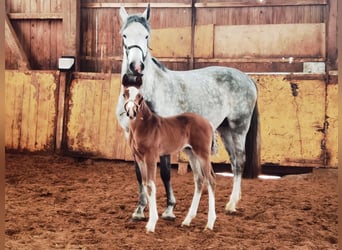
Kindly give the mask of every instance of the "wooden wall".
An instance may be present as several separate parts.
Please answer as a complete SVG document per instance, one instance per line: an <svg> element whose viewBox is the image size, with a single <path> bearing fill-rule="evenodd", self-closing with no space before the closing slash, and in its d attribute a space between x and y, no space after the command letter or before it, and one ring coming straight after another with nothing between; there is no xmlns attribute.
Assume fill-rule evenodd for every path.
<svg viewBox="0 0 342 250"><path fill-rule="evenodd" d="M329 10L327 0L300 1L293 0L287 1L272 0L262 3L255 1L201 1L177 1L167 4L163 1L155 1L151 2L152 49L151 53L172 69L180 70L203 67L215 64L235 67L247 72L276 72L283 71L290 72L303 72L303 61L329 61L329 69L336 69L336 44L329 43L329 53L327 54L326 40L336 40L336 30L330 28L328 33L326 28L334 25L330 17L334 17L334 10ZM111 1L81 1L82 19L86 21L81 24L82 38L81 69L85 71L106 72L120 72L122 53L118 9L122 4ZM305 32L297 44L289 43L294 48L303 51L303 54L285 55L281 57L281 52L288 49L279 41L293 40L300 32L292 32L297 29ZM273 54L264 54L262 50L256 51L251 55L248 50L242 50L243 46L250 47L273 44ZM129 13L142 12L146 6L145 2L137 4L128 0L125 4ZM312 23L317 25L314 32L319 34L320 39L316 39L306 35L312 31ZM322 53L316 54L315 51L309 51L313 40ZM239 51L234 57L228 53L219 54L222 47L225 51ZM203 50L209 49L211 45L215 54L203 54ZM274 37L272 31L277 30L280 25L280 36ZM249 45L245 42L241 47L237 41L249 40ZM211 26L214 33L206 33L208 26ZM294 57L294 61L289 65L287 57ZM234 44L230 43L230 38L234 38ZM271 28L270 25L279 25ZM201 52L196 54L196 49Z"/></svg>
<svg viewBox="0 0 342 250"><path fill-rule="evenodd" d="M223 65L235 67L247 72L302 72L304 61L321 61L327 63L327 70L336 70L337 50L337 27L336 23L337 0L311 0L305 1L291 0L283 1L279 0L259 1L252 0L244 1L215 1L199 0L173 1L169 3L155 0L151 2L152 54L157 57L171 69L182 70L212 65ZM122 56L122 48L120 30L119 6L123 5L122 1L88 0L35 0L30 2L19 0L6 0L7 13L33 69L56 69L58 56L69 55L74 51L80 71L91 72L120 72ZM124 3L129 13L142 12L147 5L147 0L143 3L131 0ZM303 34L296 42L287 44L304 52L300 54L281 54L288 47L283 47L282 41L293 40L296 36ZM6 69L18 68L16 57L7 46L6 53ZM263 48L257 50L258 46L265 46L273 44L270 54L265 54ZM310 49L313 43L320 49L319 53ZM288 57L294 57L293 63L288 63ZM65 42L72 45L67 51ZM274 36L273 32L278 30L278 35ZM309 35L313 30L315 38ZM251 47L256 51L250 54ZM67 30L70 25L76 27ZM68 43L70 35L73 41ZM241 47L237 41L243 41ZM214 53L209 54L211 48ZM233 51L238 52L232 55Z"/></svg>
<svg viewBox="0 0 342 250"><path fill-rule="evenodd" d="M223 65L236 67L248 72L258 81L262 144L261 163L292 165L330 166L337 167L337 86L334 74L337 69L336 25L337 0L310 0L306 1L290 0L271 0L261 3L254 1L182 1L178 0L171 3L156 0L151 3L152 53L173 70L181 70L212 65ZM122 52L118 11L122 3L118 1L74 0L6 0L7 17L6 26L6 149L20 151L52 151L62 149L74 155L78 154L104 158L131 160L131 156L115 116L116 99L119 92ZM72 81L62 72L56 71L58 58L64 55L76 56L76 72L72 74ZM327 74L286 74L281 72L302 72L304 62L325 62ZM132 0L124 2L129 13L142 12L148 4ZM228 162L227 154L221 149L219 155L212 159L216 162ZM299 96L292 96L291 84L298 86ZM275 72L279 74L257 74L257 72Z"/></svg>
<svg viewBox="0 0 342 250"><path fill-rule="evenodd" d="M79 39L79 22L78 18L79 0L34 0L30 1L20 0L5 0L6 11L9 22L6 22L6 34L5 57L6 69L18 69L22 68L18 61L18 57L25 57L29 60L26 69L45 70L56 70L58 67L58 58L64 55L74 56L78 57ZM12 40L18 40L19 44L14 47ZM18 51L15 47L20 47ZM14 30L11 34L10 29Z"/></svg>
<svg viewBox="0 0 342 250"><path fill-rule="evenodd" d="M6 106L5 143L6 149L11 150L33 152L39 151L46 152L54 152L55 146L55 133L57 113L57 103L58 81L59 75L57 71L12 71L6 70L5 75L5 100Z"/></svg>

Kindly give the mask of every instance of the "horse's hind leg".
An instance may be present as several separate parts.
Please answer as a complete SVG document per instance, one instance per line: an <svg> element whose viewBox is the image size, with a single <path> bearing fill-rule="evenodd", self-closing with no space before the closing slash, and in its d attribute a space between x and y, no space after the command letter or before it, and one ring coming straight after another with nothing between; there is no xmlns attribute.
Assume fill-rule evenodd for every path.
<svg viewBox="0 0 342 250"><path fill-rule="evenodd" d="M190 224L192 220L197 214L197 212L202 192L203 186L203 179L202 172L201 172L199 159L190 151L186 150L188 151L184 151L187 153L192 170L194 178L194 183L195 187L193 199L187 215L182 223L182 226L190 226Z"/></svg>
<svg viewBox="0 0 342 250"><path fill-rule="evenodd" d="M176 204L176 200L174 196L172 188L170 179L171 177L171 168L170 155L165 155L160 157L160 174L165 188L167 199L167 206L166 210L162 213L162 218L166 220L174 220L176 216L174 215L173 210Z"/></svg>
<svg viewBox="0 0 342 250"><path fill-rule="evenodd" d="M227 124L223 126L221 125L218 129L222 138L222 140L229 154L233 175L234 173L233 182L233 188L230 197L229 201L226 205L225 210L228 212L236 212L236 207L241 197L241 187L242 175L245 163L245 141L246 133L244 132L242 133L240 132L248 129L240 129L238 133L232 129Z"/></svg>

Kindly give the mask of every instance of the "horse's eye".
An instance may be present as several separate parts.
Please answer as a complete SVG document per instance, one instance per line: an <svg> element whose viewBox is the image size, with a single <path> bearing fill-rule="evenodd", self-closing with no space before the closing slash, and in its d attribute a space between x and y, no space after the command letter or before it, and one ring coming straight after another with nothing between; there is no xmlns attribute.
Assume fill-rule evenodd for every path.
<svg viewBox="0 0 342 250"><path fill-rule="evenodd" d="M148 34L145 38L146 39L150 38L149 37Z"/></svg>
<svg viewBox="0 0 342 250"><path fill-rule="evenodd" d="M123 38L125 38L126 40L127 37L124 33Z"/></svg>

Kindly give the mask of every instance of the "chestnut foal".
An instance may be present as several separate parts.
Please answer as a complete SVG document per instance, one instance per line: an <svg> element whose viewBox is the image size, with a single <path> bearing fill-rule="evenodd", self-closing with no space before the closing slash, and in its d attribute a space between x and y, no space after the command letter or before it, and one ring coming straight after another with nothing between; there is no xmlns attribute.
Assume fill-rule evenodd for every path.
<svg viewBox="0 0 342 250"><path fill-rule="evenodd" d="M159 116L152 112L144 100L140 92L142 81L141 77L137 76L135 81L131 81L127 75L124 75L122 82L124 88L125 112L130 119L129 130L129 144L142 175L144 190L148 198L149 208L149 218L146 227L147 232L154 232L158 217L156 198L156 187L155 183L157 164L160 155L171 154L183 150L187 154L194 177L195 190L191 205L182 225L189 226L192 219L196 216L198 207L202 192L203 186L207 183L209 201L208 216L208 220L205 229L212 230L216 219L214 190L215 192L215 176L211 165L210 156L212 152L215 152L217 146L214 137L214 130L211 124L203 117L194 113L185 113L175 116L164 118Z"/></svg>

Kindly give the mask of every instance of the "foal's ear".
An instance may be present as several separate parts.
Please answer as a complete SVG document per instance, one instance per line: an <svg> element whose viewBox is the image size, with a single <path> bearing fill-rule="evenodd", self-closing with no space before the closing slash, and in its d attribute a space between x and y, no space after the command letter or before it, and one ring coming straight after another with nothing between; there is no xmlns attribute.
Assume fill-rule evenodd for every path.
<svg viewBox="0 0 342 250"><path fill-rule="evenodd" d="M128 14L125 9L124 6L121 6L119 12L120 18L122 22L122 23L126 23L128 16Z"/></svg>
<svg viewBox="0 0 342 250"><path fill-rule="evenodd" d="M150 2L147 7L143 13L142 15L148 22L150 19Z"/></svg>
<svg viewBox="0 0 342 250"><path fill-rule="evenodd" d="M139 88L142 86L142 75L140 75L136 77L135 85L138 89Z"/></svg>
<svg viewBox="0 0 342 250"><path fill-rule="evenodd" d="M127 74L124 74L123 78L122 79L122 85L125 87L129 87L129 78Z"/></svg>

